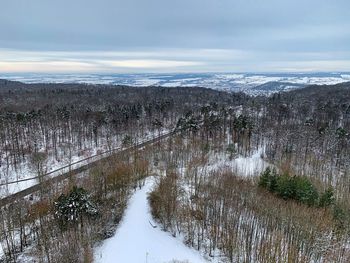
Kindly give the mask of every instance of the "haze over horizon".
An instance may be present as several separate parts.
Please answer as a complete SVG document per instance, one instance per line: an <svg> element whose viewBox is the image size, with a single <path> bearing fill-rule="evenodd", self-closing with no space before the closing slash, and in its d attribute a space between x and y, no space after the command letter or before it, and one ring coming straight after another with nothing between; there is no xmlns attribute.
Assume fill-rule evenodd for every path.
<svg viewBox="0 0 350 263"><path fill-rule="evenodd" d="M228 0L216 1L212 0L172 1L157 0L143 1L138 0L122 1L103 0L99 1L79 0L73 1L63 0L55 2L40 0L14 0L2 3L0 14L0 73L23 73L27 72L46 73L139 73L196 72L307 72L350 71L350 18L348 14L350 2L344 0L334 1L327 0L293 1L268 0L264 1L242 0Z"/></svg>

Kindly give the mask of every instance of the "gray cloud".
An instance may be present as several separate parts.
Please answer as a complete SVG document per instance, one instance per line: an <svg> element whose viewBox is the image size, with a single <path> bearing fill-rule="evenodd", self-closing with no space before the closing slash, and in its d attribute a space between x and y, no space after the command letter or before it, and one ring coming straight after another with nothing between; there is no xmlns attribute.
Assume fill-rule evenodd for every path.
<svg viewBox="0 0 350 263"><path fill-rule="evenodd" d="M161 70L174 71L234 71L251 71L260 70L271 64L271 70L287 69L292 62L296 70L334 70L339 64L338 71L349 66L350 38L350 18L348 14L350 2L343 0L334 1L330 0L212 0L130 0L126 1L114 0L62 0L58 1L36 0L12 0L1 3L0 16L0 72L8 69L11 63L18 68L24 61L30 69L30 63L37 63L35 68L44 67L44 61L54 63L61 62L88 63L86 70L96 71L156 71ZM127 60L140 61L140 67L122 67ZM310 67L316 61L324 61L321 67ZM114 61L113 63L106 66L105 61ZM144 60L149 60L149 64L143 64ZM83 56L78 53L85 52ZM153 65L150 69L147 65Z"/></svg>

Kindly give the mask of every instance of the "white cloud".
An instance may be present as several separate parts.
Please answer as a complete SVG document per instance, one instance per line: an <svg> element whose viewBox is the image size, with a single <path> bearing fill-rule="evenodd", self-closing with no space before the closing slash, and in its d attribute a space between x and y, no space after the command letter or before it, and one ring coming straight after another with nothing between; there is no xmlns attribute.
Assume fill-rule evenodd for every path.
<svg viewBox="0 0 350 263"><path fill-rule="evenodd" d="M20 73L23 72L31 72L46 73L50 73L81 72L92 72L96 70L93 64L88 63L73 61L28 61L18 62L20 61L12 62L6 62L0 61L0 72L7 72L5 73L16 72Z"/></svg>
<svg viewBox="0 0 350 263"><path fill-rule="evenodd" d="M103 61L99 61L100 64L103 64L111 68L127 68L146 69L173 68L184 67L195 66L205 64L201 62L185 61L163 60L115 60L113 61L105 60Z"/></svg>
<svg viewBox="0 0 350 263"><path fill-rule="evenodd" d="M327 71L348 71L350 67L350 56L348 52L295 52L285 53L281 52L217 49L153 49L137 50L115 51L81 51L77 52L59 51L33 51L0 49L0 72L6 73L17 72L34 72L67 73L72 72L77 73L81 72L96 73L108 72L119 73L180 72L278 72Z"/></svg>

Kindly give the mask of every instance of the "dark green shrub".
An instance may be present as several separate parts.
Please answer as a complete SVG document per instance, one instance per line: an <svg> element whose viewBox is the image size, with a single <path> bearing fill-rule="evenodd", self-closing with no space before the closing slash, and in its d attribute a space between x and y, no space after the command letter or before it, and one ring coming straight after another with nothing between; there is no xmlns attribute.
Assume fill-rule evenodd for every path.
<svg viewBox="0 0 350 263"><path fill-rule="evenodd" d="M275 171L276 170L271 170L268 166L263 173L261 175L259 179L259 186L263 187L272 192L276 192L275 191L277 187L277 175Z"/></svg>
<svg viewBox="0 0 350 263"><path fill-rule="evenodd" d="M282 175L277 177L277 184L276 191L277 195L278 195L284 199L294 199L295 195L295 185L293 179L293 178L286 174Z"/></svg>
<svg viewBox="0 0 350 263"><path fill-rule="evenodd" d="M280 197L286 200L288 199L292 199L308 205L313 206L318 204L318 199L319 195L317 189L313 185L308 178L299 176L294 176L292 177L287 174L277 175L275 171L271 171L268 167L261 175L259 179L259 186L263 187L271 192L275 193ZM327 196L325 196L323 202L326 203L330 200L327 200Z"/></svg>
<svg viewBox="0 0 350 263"><path fill-rule="evenodd" d="M294 187L293 199L294 199L301 202L311 206L317 205L319 195L317 190L312 184L309 179L305 177L296 176L292 178L293 189Z"/></svg>
<svg viewBox="0 0 350 263"><path fill-rule="evenodd" d="M335 202L334 191L332 187L329 187L321 196L319 202L319 206L322 207L327 207L334 204Z"/></svg>
<svg viewBox="0 0 350 263"><path fill-rule="evenodd" d="M271 171L269 167L267 167L264 172L260 174L258 185L265 188L269 188L268 187L270 180Z"/></svg>

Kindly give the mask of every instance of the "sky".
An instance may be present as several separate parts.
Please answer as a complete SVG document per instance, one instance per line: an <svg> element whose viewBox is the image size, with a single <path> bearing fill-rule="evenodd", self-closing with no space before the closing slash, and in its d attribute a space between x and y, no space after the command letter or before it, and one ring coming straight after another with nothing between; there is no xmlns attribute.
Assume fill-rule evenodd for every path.
<svg viewBox="0 0 350 263"><path fill-rule="evenodd" d="M61 0L57 1L39 0L3 0L0 9L0 73L21 72L46 73L135 73L196 72L301 72L350 71L350 0L122 0Z"/></svg>

